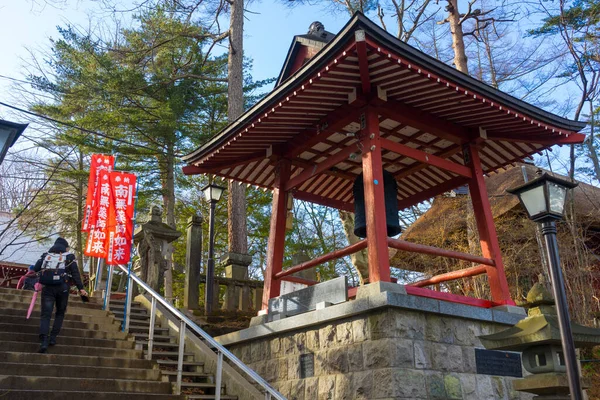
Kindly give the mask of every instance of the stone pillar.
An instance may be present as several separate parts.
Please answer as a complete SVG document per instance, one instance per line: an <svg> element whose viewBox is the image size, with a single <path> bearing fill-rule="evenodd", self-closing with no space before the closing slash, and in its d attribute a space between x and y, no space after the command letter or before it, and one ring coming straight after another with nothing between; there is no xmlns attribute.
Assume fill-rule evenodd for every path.
<svg viewBox="0 0 600 400"><path fill-rule="evenodd" d="M256 288L254 289L253 290L253 307L255 311L261 310L262 306L263 292L264 294L263 288Z"/></svg>
<svg viewBox="0 0 600 400"><path fill-rule="evenodd" d="M133 238L138 247L140 256L141 268L141 277L154 290L159 291L164 281L164 275L167 265L164 252L167 244L172 242L179 237L181 233L162 222L162 211L157 207L153 207L151 211L150 220L137 228Z"/></svg>
<svg viewBox="0 0 600 400"><path fill-rule="evenodd" d="M202 255L202 219L199 215L194 215L188 219L187 232L186 260L185 275L184 298L184 309L199 309L199 296L200 274Z"/></svg>
<svg viewBox="0 0 600 400"><path fill-rule="evenodd" d="M222 264L225 266L225 274L227 278L242 280L248 280L248 267L252 260L251 255L229 252ZM241 287L234 285L231 291L228 289L225 294L223 305L222 309L229 310L229 305L232 304L234 310L239 308L239 300L241 296ZM231 295L233 298L229 299Z"/></svg>

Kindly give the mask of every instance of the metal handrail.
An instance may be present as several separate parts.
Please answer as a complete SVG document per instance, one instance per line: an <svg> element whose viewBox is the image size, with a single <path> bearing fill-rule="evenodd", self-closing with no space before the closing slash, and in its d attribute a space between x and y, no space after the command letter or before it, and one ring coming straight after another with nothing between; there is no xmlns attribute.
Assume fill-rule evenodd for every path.
<svg viewBox="0 0 600 400"><path fill-rule="evenodd" d="M259 375L253 370L247 366L233 354L203 330L195 323L150 287L133 272L129 273L128 269L119 264L118 266L123 272L129 275L129 288L132 288L132 280L142 287L145 291L151 295L152 299L151 322L154 322L154 315L156 311L156 302L160 303L170 312L181 321L180 330L180 336L178 364L177 387L178 394L181 394L181 383L183 356L183 339L187 327L196 333L216 350L217 354L217 365L216 378L218 386L215 389L215 399L220 400L221 394L221 388L220 386L222 373L223 355L245 373L261 387L265 390L265 399L287 400L284 396L275 389ZM148 354L151 359L152 355L153 336L154 328L152 323L149 329ZM129 302L124 320L129 321L130 298L127 298ZM110 286L104 295L110 298Z"/></svg>

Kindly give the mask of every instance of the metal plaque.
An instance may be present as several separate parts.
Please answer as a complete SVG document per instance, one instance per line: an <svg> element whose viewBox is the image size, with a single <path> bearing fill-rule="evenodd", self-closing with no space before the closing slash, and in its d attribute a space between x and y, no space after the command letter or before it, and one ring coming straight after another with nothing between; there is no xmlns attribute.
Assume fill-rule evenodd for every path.
<svg viewBox="0 0 600 400"><path fill-rule="evenodd" d="M302 379L312 377L314 376L314 353L310 353L301 355L299 360L300 364L300 378Z"/></svg>
<svg viewBox="0 0 600 400"><path fill-rule="evenodd" d="M522 377L522 370L521 357L520 353L500 351L480 349L476 348L475 351L476 369L478 374L501 376Z"/></svg>
<svg viewBox="0 0 600 400"><path fill-rule="evenodd" d="M336 304L344 302L348 300L347 293L348 292L347 277L343 276L283 295L269 300L269 317L271 321L276 314L283 318L314 310L316 309L316 305L321 302L328 302L332 304Z"/></svg>

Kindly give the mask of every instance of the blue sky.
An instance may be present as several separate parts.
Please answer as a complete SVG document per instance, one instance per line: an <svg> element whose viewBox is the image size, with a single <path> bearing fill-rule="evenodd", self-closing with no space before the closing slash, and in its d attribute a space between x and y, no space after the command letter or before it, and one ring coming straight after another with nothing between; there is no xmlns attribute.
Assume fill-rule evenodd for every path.
<svg viewBox="0 0 600 400"><path fill-rule="evenodd" d="M49 48L49 38L57 36L56 26L71 23L85 28L89 25L90 15L98 18L97 4L81 0L54 0L60 7L48 5L44 0L0 0L0 12L3 22L0 26L0 52L3 56L0 65L0 76L20 79L24 78L23 72L26 61L30 59L27 48L37 51ZM294 35L306 33L310 24L316 20L321 21L330 32L337 33L349 18L347 13L332 14L321 10L317 7L303 6L291 9L279 1L264 0L252 2L247 8L245 24L245 54L254 60L253 75L254 79L259 80L277 76L279 72L292 39ZM13 104L17 101L10 93L10 80L0 77L0 101ZM8 117L10 114L6 108L0 107L0 117Z"/></svg>

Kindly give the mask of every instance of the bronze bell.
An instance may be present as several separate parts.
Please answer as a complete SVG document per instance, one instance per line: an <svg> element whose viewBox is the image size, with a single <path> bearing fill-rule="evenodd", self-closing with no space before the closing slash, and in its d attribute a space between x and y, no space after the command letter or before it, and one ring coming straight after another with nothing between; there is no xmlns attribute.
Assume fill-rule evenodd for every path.
<svg viewBox="0 0 600 400"><path fill-rule="evenodd" d="M384 170L383 172L385 207L387 230L387 237L398 235L401 231L398 214L397 187L397 182L392 174ZM361 172L356 179L353 186L354 205L355 221L354 234L359 237L363 238L367 238L364 193L363 175Z"/></svg>

